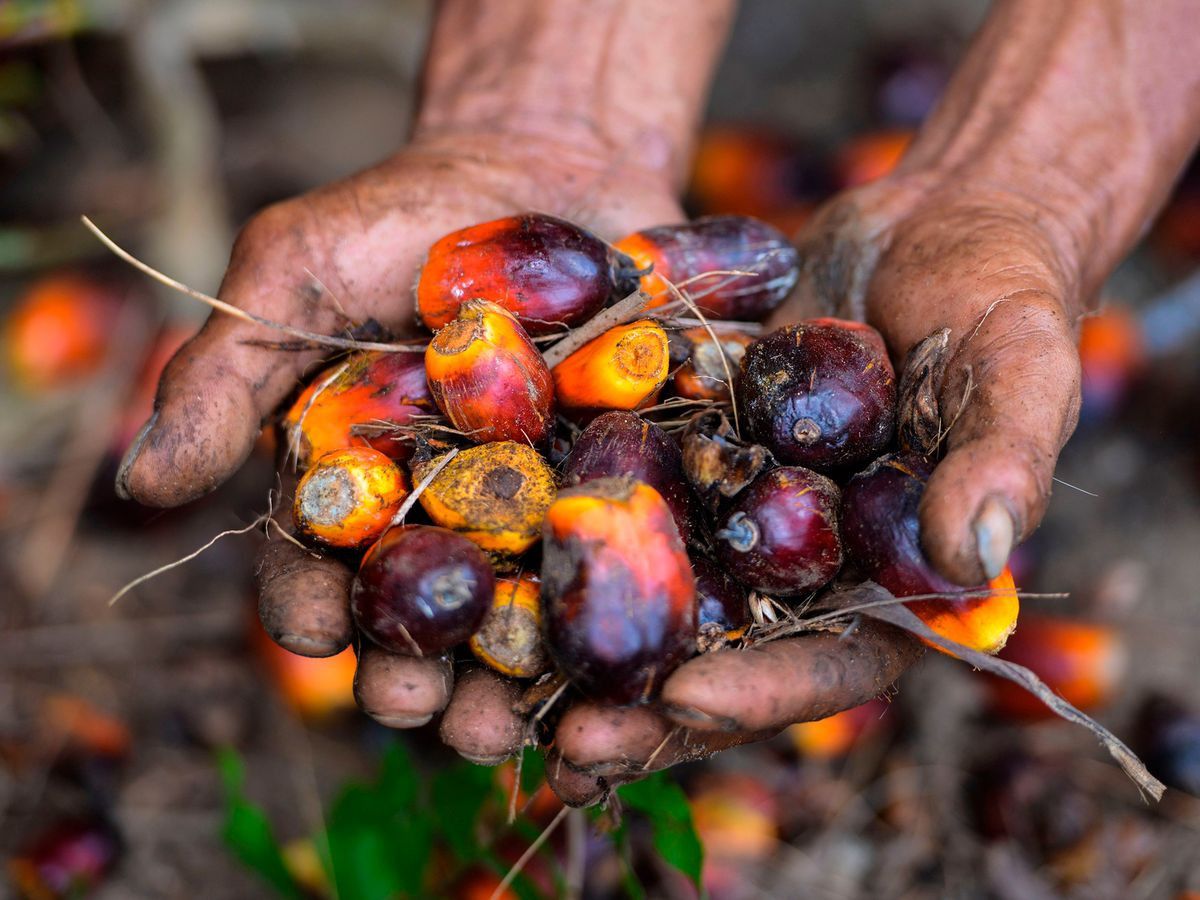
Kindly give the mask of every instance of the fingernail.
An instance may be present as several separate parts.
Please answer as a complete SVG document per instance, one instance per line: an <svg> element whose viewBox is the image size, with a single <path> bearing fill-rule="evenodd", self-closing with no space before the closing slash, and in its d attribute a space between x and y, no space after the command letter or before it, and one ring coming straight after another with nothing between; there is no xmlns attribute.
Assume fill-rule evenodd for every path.
<svg viewBox="0 0 1200 900"><path fill-rule="evenodd" d="M496 766L504 762L510 758L512 754L505 754L493 756L481 756L468 753L462 750L458 750L459 755L466 760L476 765L490 767Z"/></svg>
<svg viewBox="0 0 1200 900"><path fill-rule="evenodd" d="M324 637L316 637L290 632L284 632L276 636L272 634L272 639L283 648L297 655L310 658L326 658L334 655L344 650L348 642L340 642Z"/></svg>
<svg viewBox="0 0 1200 900"><path fill-rule="evenodd" d="M115 481L115 491L118 497L123 500L129 500L133 499L128 487L128 479L130 471L137 459L148 435L158 420L158 411L156 410L138 432L131 443L120 464Z"/></svg>
<svg viewBox="0 0 1200 900"><path fill-rule="evenodd" d="M677 706L672 704L664 704L665 710L670 718L678 723L707 730L734 731L740 730L738 723L731 718L715 716L692 707Z"/></svg>
<svg viewBox="0 0 1200 900"><path fill-rule="evenodd" d="M976 540L978 557L987 578L992 579L998 577L1004 569L1013 546L1014 532L1014 525L1011 515L1003 502L995 497L989 497L982 504L973 526Z"/></svg>
<svg viewBox="0 0 1200 900"><path fill-rule="evenodd" d="M382 714L366 711L378 723L390 728L403 729L420 727L431 721L433 714L417 715Z"/></svg>

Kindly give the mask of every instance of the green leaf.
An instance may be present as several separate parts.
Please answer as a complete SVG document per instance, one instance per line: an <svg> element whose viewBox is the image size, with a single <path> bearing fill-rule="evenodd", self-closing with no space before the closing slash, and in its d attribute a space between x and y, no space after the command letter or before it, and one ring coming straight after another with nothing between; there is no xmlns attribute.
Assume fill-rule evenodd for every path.
<svg viewBox="0 0 1200 900"><path fill-rule="evenodd" d="M686 795L676 782L667 776L665 772L659 772L641 781L620 787L616 793L627 807L642 814L650 824L655 848L664 860L691 879L698 890L702 890L701 880L704 852L702 843L695 829Z"/></svg>
<svg viewBox="0 0 1200 900"><path fill-rule="evenodd" d="M222 832L224 842L243 864L261 876L283 897L298 898L302 895L286 866L280 846L274 836L271 824L261 808L247 800L244 794L245 775L243 762L234 750L224 749L218 752L217 764L224 788L226 809Z"/></svg>
<svg viewBox="0 0 1200 900"><path fill-rule="evenodd" d="M543 754L536 747L526 747L523 752L521 764L521 775L520 779L521 789L524 793L531 796L542 784L545 779L545 763Z"/></svg>
<svg viewBox="0 0 1200 900"><path fill-rule="evenodd" d="M437 833L447 844L460 862L465 864L479 859L481 850L476 828L481 808L490 795L493 781L492 769L463 762L439 771L431 781L432 809Z"/></svg>
<svg viewBox="0 0 1200 900"><path fill-rule="evenodd" d="M377 781L372 785L352 784L345 786L331 808L327 821L327 869L341 900L382 900L386 897L422 897L427 864L431 856L433 841L433 820L428 806L420 802L420 780L408 754L400 744L396 742L385 755Z"/></svg>

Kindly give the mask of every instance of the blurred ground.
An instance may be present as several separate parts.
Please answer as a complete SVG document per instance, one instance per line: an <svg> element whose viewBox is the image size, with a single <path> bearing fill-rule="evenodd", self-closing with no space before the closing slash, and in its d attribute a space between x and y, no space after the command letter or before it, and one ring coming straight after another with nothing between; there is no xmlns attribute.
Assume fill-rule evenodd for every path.
<svg viewBox="0 0 1200 900"><path fill-rule="evenodd" d="M32 281L65 268L99 280L132 311L109 320L122 337L97 374L56 389L29 391L6 375L0 406L0 856L26 858L40 837L79 819L104 838L120 835L111 870L100 879L96 897L262 897L267 888L231 856L218 837L224 813L214 753L235 746L246 760L249 792L265 807L285 840L315 829L322 805L345 779L373 773L385 732L351 710L303 720L266 672L249 582L253 537L233 537L107 607L104 601L121 585L262 513L272 481L267 447L220 493L179 512L131 510L111 496L113 470L145 398L143 360L160 332L168 346L204 314L181 297L163 295L113 262L76 222L83 211L153 264L203 290L214 291L237 223L263 204L355 170L386 155L404 139L428 9L417 2L286 0L93 3L17 3L0 13L14 40L0 57L0 312L7 311ZM1200 888L1200 802L1174 790L1160 806L1147 806L1084 732L1054 721L1023 727L984 712L984 682L964 667L940 657L920 664L856 744L824 751L789 736L682 773L710 852L709 886L717 897L1181 897ZM1144 360L1099 342L1092 406L1059 465L1059 484L1046 523L1018 559L1018 584L1031 591L1070 592L1070 599L1028 600L1025 609L1098 621L1118 635L1132 664L1098 718L1132 741L1145 697L1159 692L1199 706L1194 663L1200 655L1200 446L1194 397L1200 381L1200 334L1183 351ZM832 188L885 165L903 133L920 117L985 6L981 2L860 0L835 5L748 0L712 98L709 159L729 160L727 147L747 147L752 170L783 173L756 193L735 180L737 198L784 225L797 225ZM1119 307L1139 310L1200 261L1200 178L1186 181L1165 222L1114 279L1107 296ZM589 894L617 895L605 849L590 844ZM728 209L728 198L697 177L696 211ZM689 896L687 888L643 860L660 896ZM444 763L431 733L411 738L428 767Z"/></svg>

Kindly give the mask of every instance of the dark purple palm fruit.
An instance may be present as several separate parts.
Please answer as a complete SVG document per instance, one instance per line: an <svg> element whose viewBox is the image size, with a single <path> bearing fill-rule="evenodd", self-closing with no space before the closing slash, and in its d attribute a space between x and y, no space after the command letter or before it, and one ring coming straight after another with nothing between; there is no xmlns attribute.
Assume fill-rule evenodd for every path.
<svg viewBox="0 0 1200 900"><path fill-rule="evenodd" d="M677 286L684 284L687 292L708 318L756 321L764 319L788 297L797 282L799 271L799 254L783 232L766 222L746 216L724 215L700 218L692 222L653 227L629 235L614 246L650 272L642 277L642 286L653 298L656 306L676 299L662 279L666 278Z"/></svg>
<svg viewBox="0 0 1200 900"><path fill-rule="evenodd" d="M567 458L564 468L564 486L574 486L605 477L628 477L644 482L657 490L669 507L685 544L707 550L711 543L705 531L703 510L684 473L680 448L661 428L631 411L610 411L595 418L580 434Z"/></svg>
<svg viewBox="0 0 1200 900"><path fill-rule="evenodd" d="M788 596L816 590L832 579L842 565L842 548L838 528L839 489L830 479L802 467L780 467L762 475L736 497L726 512L721 529L715 532L718 562L744 584L767 595Z"/></svg>
<svg viewBox="0 0 1200 900"><path fill-rule="evenodd" d="M390 528L365 555L351 590L351 607L357 627L376 644L395 653L420 656L436 654L468 639L479 629L491 606L494 592L494 573L487 559L476 544L450 530L436 526L410 525Z"/></svg>
<svg viewBox="0 0 1200 900"><path fill-rule="evenodd" d="M895 376L881 337L867 325L834 319L813 319L780 329L752 343L742 360L736 390L743 425L751 438L767 446L780 462L826 472L856 468L876 457L888 447L894 428L896 397Z"/></svg>
<svg viewBox="0 0 1200 900"><path fill-rule="evenodd" d="M741 636L751 622L747 592L726 570L707 557L694 557L691 561L695 583L698 623L697 644L700 652L708 652L722 647Z"/></svg>

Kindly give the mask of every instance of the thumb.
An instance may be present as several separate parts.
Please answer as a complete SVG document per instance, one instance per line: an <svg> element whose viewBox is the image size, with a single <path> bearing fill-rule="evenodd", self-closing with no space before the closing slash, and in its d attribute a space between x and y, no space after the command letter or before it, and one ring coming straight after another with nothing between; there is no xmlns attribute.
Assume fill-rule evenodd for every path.
<svg viewBox="0 0 1200 900"><path fill-rule="evenodd" d="M1048 503L1057 456L1077 423L1079 404L1079 362L1070 322L1057 298L1032 290L993 306L977 327L963 337L951 362L941 392L943 428L951 424L946 455L932 474L919 511L924 551L938 570L961 585L977 585L1000 574L1012 548L1039 525Z"/></svg>
<svg viewBox="0 0 1200 900"><path fill-rule="evenodd" d="M170 507L189 502L213 490L237 470L249 454L267 417L293 388L303 368L321 356L320 350L286 350L279 345L289 337L280 331L214 311L201 331L177 352L162 374L152 415L130 447L117 473L117 494L150 506ZM302 324L308 330L330 333L343 323L330 302L321 303L322 287L305 269L320 264L309 255L290 207L273 207L247 224L234 246L228 270L219 293L220 299L272 321Z"/></svg>

